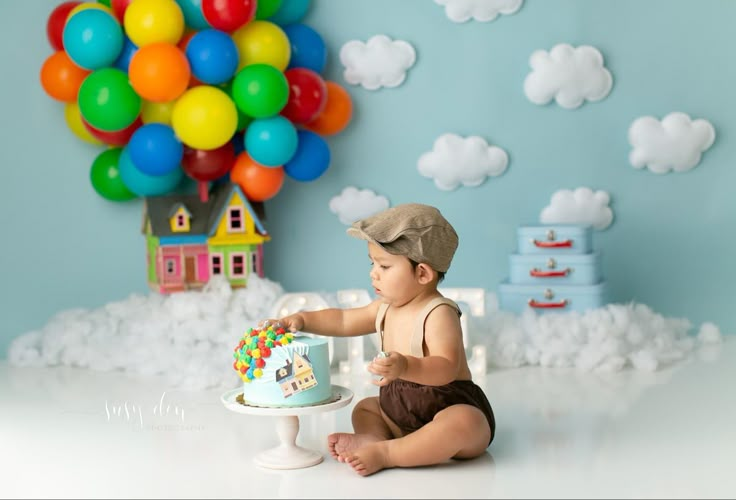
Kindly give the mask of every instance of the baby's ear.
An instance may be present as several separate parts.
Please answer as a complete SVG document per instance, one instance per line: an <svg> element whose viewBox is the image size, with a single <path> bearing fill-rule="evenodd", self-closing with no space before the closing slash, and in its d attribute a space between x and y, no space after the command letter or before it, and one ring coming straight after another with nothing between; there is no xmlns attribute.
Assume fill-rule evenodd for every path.
<svg viewBox="0 0 736 500"><path fill-rule="evenodd" d="M435 279L436 273L430 266L425 263L421 263L417 265L415 272L417 280L421 285L425 285L431 283Z"/></svg>

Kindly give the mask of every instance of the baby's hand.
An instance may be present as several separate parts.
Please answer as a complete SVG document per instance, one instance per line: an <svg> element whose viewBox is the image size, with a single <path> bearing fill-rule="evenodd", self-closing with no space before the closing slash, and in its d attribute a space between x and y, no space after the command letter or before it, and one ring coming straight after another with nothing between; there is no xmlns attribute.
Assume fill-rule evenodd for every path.
<svg viewBox="0 0 736 500"><path fill-rule="evenodd" d="M258 322L258 328L266 328L269 326L276 328L283 328L292 332L300 331L304 326L303 318L298 314L294 314L278 319L266 319Z"/></svg>
<svg viewBox="0 0 736 500"><path fill-rule="evenodd" d="M384 386L394 380L398 379L405 372L407 365L407 358L402 354L395 351L391 351L384 356L378 355L368 366L368 371L373 374L382 378L372 381L373 385Z"/></svg>

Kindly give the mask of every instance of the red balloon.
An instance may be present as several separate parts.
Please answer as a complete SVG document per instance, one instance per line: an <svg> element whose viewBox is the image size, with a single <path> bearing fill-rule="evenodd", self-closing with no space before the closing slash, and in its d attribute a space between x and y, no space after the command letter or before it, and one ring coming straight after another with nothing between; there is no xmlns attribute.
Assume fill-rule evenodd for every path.
<svg viewBox="0 0 736 500"><path fill-rule="evenodd" d="M286 70L284 74L289 85L289 95L287 103L280 113L295 124L305 124L315 119L324 108L327 101L327 87L325 82L319 74L309 68L298 67Z"/></svg>
<svg viewBox="0 0 736 500"><path fill-rule="evenodd" d="M85 121L83 117L81 119L84 126L95 138L109 145L116 146L125 146L129 141L134 132L143 125L142 119L139 115L134 122L126 128L116 131L103 131L94 127Z"/></svg>
<svg viewBox="0 0 736 500"><path fill-rule="evenodd" d="M73 8L82 3L81 1L68 1L63 3L62 3L52 10L47 22L47 35L50 45L57 51L63 50L63 31L68 15Z"/></svg>
<svg viewBox="0 0 736 500"><path fill-rule="evenodd" d="M255 17L257 6L257 0L202 0L201 5L202 12L206 21L214 28L230 33L236 30L249 22Z"/></svg>
<svg viewBox="0 0 736 500"><path fill-rule="evenodd" d="M124 22L124 15L127 8L132 0L111 0L110 5L115 16L121 24Z"/></svg>
<svg viewBox="0 0 736 500"><path fill-rule="evenodd" d="M181 164L184 171L188 176L195 180L203 182L213 181L221 177L230 172L235 162L235 150L232 142L229 141L220 147L212 150L205 150L195 149L185 146L183 158Z"/></svg>

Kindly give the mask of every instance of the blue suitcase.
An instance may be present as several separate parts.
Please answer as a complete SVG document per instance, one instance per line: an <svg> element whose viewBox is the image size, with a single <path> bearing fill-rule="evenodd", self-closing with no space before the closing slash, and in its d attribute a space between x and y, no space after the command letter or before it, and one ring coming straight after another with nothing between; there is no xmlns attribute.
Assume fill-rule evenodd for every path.
<svg viewBox="0 0 736 500"><path fill-rule="evenodd" d="M505 281L499 285L499 304L501 309L519 314L529 307L541 314L553 312L567 312L574 311L581 312L602 307L607 303L605 281L592 285L556 285L552 286L538 285L517 285Z"/></svg>
<svg viewBox="0 0 736 500"><path fill-rule="evenodd" d="M514 284L557 285L592 285L601 282L600 254L596 252L588 254L551 254L547 255L539 254L511 254L509 258L510 264L509 283Z"/></svg>
<svg viewBox="0 0 736 500"><path fill-rule="evenodd" d="M525 255L534 254L586 254L592 252L592 226L570 225L540 225L538 226L521 226L517 229L518 249L517 253Z"/></svg>

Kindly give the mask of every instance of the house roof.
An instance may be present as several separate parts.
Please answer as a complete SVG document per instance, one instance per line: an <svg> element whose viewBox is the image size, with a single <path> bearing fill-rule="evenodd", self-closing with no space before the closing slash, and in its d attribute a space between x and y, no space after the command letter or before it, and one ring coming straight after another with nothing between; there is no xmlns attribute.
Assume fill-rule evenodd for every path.
<svg viewBox="0 0 736 500"><path fill-rule="evenodd" d="M217 223L220 219L233 193L238 193L254 221L256 228L260 234L268 234L262 223L265 214L263 204L259 202L249 202L237 184L229 182L215 185L209 194L207 202L203 202L197 194L180 194L145 197L145 205L144 224L141 231L145 232L145 220L150 219L152 234L159 237L175 236L182 235L172 231L169 220L178 208L182 207L190 213L191 218L189 235L210 235L214 233Z"/></svg>

